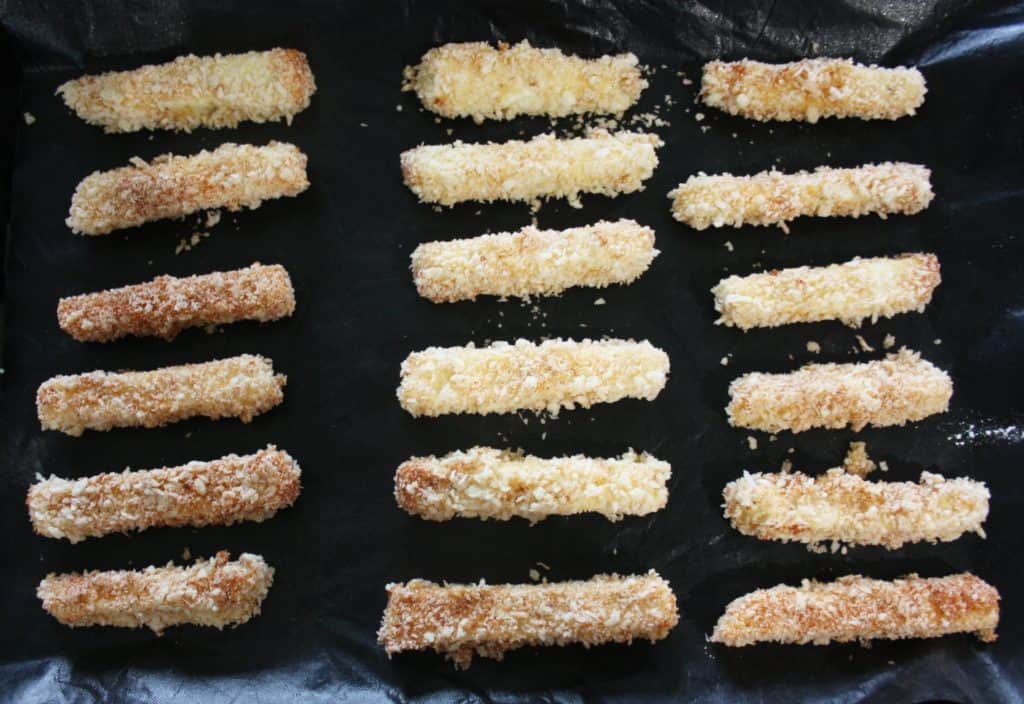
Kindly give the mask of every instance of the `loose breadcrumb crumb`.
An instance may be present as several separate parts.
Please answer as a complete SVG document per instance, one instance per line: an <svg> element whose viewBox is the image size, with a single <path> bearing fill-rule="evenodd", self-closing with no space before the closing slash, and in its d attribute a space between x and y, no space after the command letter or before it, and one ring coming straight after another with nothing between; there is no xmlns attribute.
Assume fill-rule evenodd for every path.
<svg viewBox="0 0 1024 704"><path fill-rule="evenodd" d="M868 456L866 443L862 441L853 441L849 443L848 450L843 463L843 468L847 473L862 477L867 477L877 466Z"/></svg>
<svg viewBox="0 0 1024 704"><path fill-rule="evenodd" d="M36 122L36 118L33 114L28 112L24 112L23 117L24 121L27 126L31 126Z"/></svg>

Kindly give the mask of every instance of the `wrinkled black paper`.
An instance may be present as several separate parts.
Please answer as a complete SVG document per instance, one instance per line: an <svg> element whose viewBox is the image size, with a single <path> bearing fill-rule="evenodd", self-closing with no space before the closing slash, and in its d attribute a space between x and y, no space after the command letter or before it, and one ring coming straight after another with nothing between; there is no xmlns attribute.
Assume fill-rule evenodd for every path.
<svg viewBox="0 0 1024 704"><path fill-rule="evenodd" d="M1019 516L1024 509L1019 434L1024 346L1021 247L1024 5L952 2L413 2L6 2L2 23L21 73L14 144L6 270L2 428L3 469L0 690L9 701L482 701L542 700L858 701L1022 701ZM656 228L661 256L637 284L603 291L579 290L526 306L492 301L438 306L417 298L406 267L418 242L520 228L531 220L524 205L465 205L441 213L419 204L400 182L398 152L422 142L503 139L549 130L539 118L478 126L467 120L438 122L399 88L402 67L439 42L524 39L585 55L632 51L656 71L636 113L661 108L661 165L643 193L616 199L585 197L583 210L548 203L537 216L541 226L563 227L628 216ZM986 541L973 535L949 544L813 555L800 545L767 544L737 534L720 515L720 489L744 470L776 470L786 458L809 473L839 464L852 432L765 435L730 429L723 414L729 380L747 370L787 370L812 359L846 361L878 357L887 333L952 372L956 386L951 413L915 425L859 433L893 480L915 479L922 468L987 481L993 493ZM669 639L654 646L522 650L459 673L432 652L387 659L374 640L388 582L407 578L528 582L531 568L554 580L651 569L669 578L680 600L681 622ZM542 421L534 416L410 418L394 399L399 363L412 349L506 338L605 336L648 338L672 356L672 379L656 402L623 402ZM478 444L519 447L536 454L617 454L632 446L672 462L670 505L653 516L613 524L596 517L503 523L460 520L435 525L405 516L392 501L392 470L409 455L446 452ZM728 650L704 641L728 600L761 586L855 573L889 578L912 571L930 576L970 569L1000 587L1004 600L999 643L984 646L966 635L928 642ZM264 523L198 530L155 530L72 545L32 535L23 496L36 473L75 477L125 467L146 468L255 450L269 443L286 448L302 463L304 491L295 507ZM247 125L232 131L108 135L79 121L52 93L60 82L85 72L128 67L178 56L280 46L307 51L319 91L293 125ZM174 255L179 241L205 228L193 218L97 238L73 237L63 223L74 186L87 173L170 151L188 153L226 141L262 142L290 140L309 153L312 188L304 195L224 218L194 249ZM268 354L289 378L285 404L251 423L195 421L164 428L68 436L41 432L34 413L34 389L53 374L201 361L246 352ZM181 562L184 548L204 556L221 549L262 553L278 572L261 617L235 630L176 628L159 638L142 631L62 628L39 608L34 585L48 572ZM695 171L742 173L886 160L919 161L933 168L935 203L917 217L797 221L788 237L774 228L695 232L671 220L665 193ZM715 327L709 287L729 273L921 250L939 254L944 279L928 311L866 326L860 332L877 353L854 353L856 332L835 322L745 333ZM299 310L288 322L183 333L176 341L130 340L103 345L77 343L58 331L54 311L58 297L142 280L245 266L256 260L286 264L296 284ZM751 123L694 104L701 62L711 58L787 60L816 55L849 55L864 61L922 66L930 90L919 116L894 122L824 121L816 125Z"/></svg>

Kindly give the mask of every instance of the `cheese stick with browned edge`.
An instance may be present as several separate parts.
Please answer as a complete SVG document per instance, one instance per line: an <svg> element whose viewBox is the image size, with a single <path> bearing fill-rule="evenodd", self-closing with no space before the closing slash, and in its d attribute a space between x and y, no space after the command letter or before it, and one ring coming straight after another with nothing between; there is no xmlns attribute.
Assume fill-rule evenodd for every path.
<svg viewBox="0 0 1024 704"><path fill-rule="evenodd" d="M38 414L43 430L57 430L77 437L85 430L108 430L119 427L138 427L153 428L199 416L215 419L236 417L246 423L281 403L286 376L274 373L271 359L254 355L243 355L209 362L168 367L147 371L111 372L101 371L53 377L39 386L36 399Z"/></svg>
<svg viewBox="0 0 1024 704"><path fill-rule="evenodd" d="M194 461L177 467L103 474L76 479L42 478L30 487L27 498L30 519L37 534L53 538L66 538L72 543L117 532L139 531L154 527L229 525L242 521L262 522L294 503L301 489L299 464L288 454L271 446L254 454L242 456L232 454L209 462Z"/></svg>
<svg viewBox="0 0 1024 704"><path fill-rule="evenodd" d="M939 637L957 633L969 633L986 642L996 641L1000 595L994 587L969 572L936 578L921 578L914 574L892 581L872 579L856 575L846 576L827 584L804 579L800 587L781 585L752 592L732 601L716 624L710 641L732 647L741 647L763 642L824 645L833 642L884 640Z"/></svg>
<svg viewBox="0 0 1024 704"><path fill-rule="evenodd" d="M186 624L219 628L243 624L257 615L273 581L274 570L258 555L244 553L232 562L228 553L222 550L209 560L199 560L189 567L176 567L169 563L163 567L152 566L139 571L98 571L49 575L38 585L37 594L45 610L62 624L72 627L109 626L128 628L148 627L159 635L167 627Z"/></svg>
<svg viewBox="0 0 1024 704"><path fill-rule="evenodd" d="M813 428L841 429L849 426L856 432L869 425L876 427L899 426L947 411L954 387L949 376L916 353L904 348L882 360L849 364L809 364L794 372L781 374L749 373L734 380L729 387L730 402L727 411L730 425L773 433L784 430L799 432Z"/></svg>
<svg viewBox="0 0 1024 704"><path fill-rule="evenodd" d="M457 667L468 668L474 655L501 660L505 652L527 646L561 646L578 643L587 647L611 643L626 643L643 639L654 642L665 638L678 622L676 599L668 583L652 570L643 576L598 575L589 580L527 585L438 584L422 580L387 585L388 600L378 638L388 655L404 651L430 649L451 659Z"/></svg>
<svg viewBox="0 0 1024 704"><path fill-rule="evenodd" d="M265 200L298 195L310 186L306 173L307 158L296 146L287 143L271 142L265 146L224 144L212 151L203 150L191 156L162 155L148 163L135 156L129 166L102 172L94 172L81 181L75 190L66 224L75 234L100 235L158 220L178 218L204 210L224 208L235 211L245 208L256 209Z"/></svg>

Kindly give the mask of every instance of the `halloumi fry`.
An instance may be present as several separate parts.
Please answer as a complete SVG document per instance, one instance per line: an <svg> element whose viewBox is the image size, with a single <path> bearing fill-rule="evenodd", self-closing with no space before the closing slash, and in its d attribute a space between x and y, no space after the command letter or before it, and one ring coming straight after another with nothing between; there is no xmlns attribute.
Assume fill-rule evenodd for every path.
<svg viewBox="0 0 1024 704"><path fill-rule="evenodd" d="M256 209L265 200L298 195L310 186L306 174L307 157L296 146L287 143L271 142L263 147L226 143L212 151L203 150L192 156L162 155L148 163L137 157L132 158L132 165L104 172L96 171L81 181L75 190L66 224L77 234L100 235L162 219L179 218L199 211L224 208L234 212L243 208Z"/></svg>
<svg viewBox="0 0 1024 704"><path fill-rule="evenodd" d="M634 104L648 84L643 78L635 54L626 54L589 59L566 55L557 49L534 48L525 40L513 46L501 42L496 49L485 42L451 43L430 49L417 66L405 68L403 91L414 91L428 110L448 118L471 117L480 125L485 119L508 120L521 115L544 115L555 117L586 113L622 113Z"/></svg>
<svg viewBox="0 0 1024 704"><path fill-rule="evenodd" d="M879 639L933 638L956 633L971 633L986 642L995 642L999 616L999 593L995 588L969 572L937 578L921 578L914 574L891 581L871 579L857 575L846 576L827 584L804 579L800 587L781 585L752 592L731 602L714 628L710 641L739 648L761 642L826 645L831 642L869 641Z"/></svg>
<svg viewBox="0 0 1024 704"><path fill-rule="evenodd" d="M561 646L578 643L587 647L609 643L627 643L642 639L653 642L666 638L678 621L676 599L668 583L652 570L643 576L598 575L589 580L530 585L438 584L423 580L387 585L388 602L377 638L389 656L402 651L432 649L452 660L457 667L468 668L474 655L501 660L505 652L527 646Z"/></svg>
<svg viewBox="0 0 1024 704"><path fill-rule="evenodd" d="M474 299L479 295L508 296L527 298L534 295L556 295L573 286L603 287L617 283L630 283L644 273L658 254L653 231L629 219L563 230L540 230L531 226L514 233L500 233L459 240L425 243L418 246L411 256L413 277L419 294L435 303Z"/></svg>
<svg viewBox="0 0 1024 704"><path fill-rule="evenodd" d="M630 132L610 133L604 130L594 130L585 137L560 139L551 134L540 135L528 141L513 140L502 143L456 143L441 145L423 145L401 153L401 166L405 184L424 202L449 206L466 201L522 201L536 203L549 198L566 198L572 207L582 207L578 196L583 193L594 193L613 197L643 189L643 182L651 176L658 163L656 151L663 143L656 135Z"/></svg>
<svg viewBox="0 0 1024 704"><path fill-rule="evenodd" d="M856 328L866 319L873 321L911 311L923 312L941 280L939 261L935 255L918 253L894 257L856 258L849 262L821 267L799 267L743 276L731 276L720 281L711 291L715 299L715 309L722 315L715 323L746 330L758 327L774 327L794 323L838 320Z"/></svg>
<svg viewBox="0 0 1024 704"><path fill-rule="evenodd" d="M799 473L747 473L724 488L724 515L739 532L765 540L795 541L817 546L821 544L878 545L895 550L906 543L951 541L970 531L984 537L983 524L989 511L989 491L984 483L964 478L947 479L937 474L922 472L919 483L869 481L836 467L818 478Z"/></svg>
<svg viewBox="0 0 1024 704"><path fill-rule="evenodd" d="M933 198L929 169L920 165L898 162L887 162L851 168L820 167L811 172L802 171L788 174L773 170L746 176L696 174L669 193L674 218L698 230L714 227L751 225L762 226L776 225L788 233L787 222L801 216L830 217L857 217L873 213L884 219L891 214L915 214L926 208Z"/></svg>
<svg viewBox="0 0 1024 704"><path fill-rule="evenodd" d="M287 270L281 265L262 265L257 263L245 269L179 278L161 275L150 282L60 299L57 311L59 326L77 340L104 342L130 335L162 337L169 340L186 328L231 323L244 320L269 321L291 316L295 307L294 291Z"/></svg>
<svg viewBox="0 0 1024 704"><path fill-rule="evenodd" d="M163 567L152 566L138 571L99 571L48 575L38 586L37 593L46 611L61 623L70 627L107 626L130 628L148 627L159 635L167 627L185 624L222 628L244 623L257 615L273 581L274 570L258 555L244 553L232 562L228 553L222 550L209 560L200 560L188 567L176 567L169 563Z"/></svg>
<svg viewBox="0 0 1024 704"><path fill-rule="evenodd" d="M101 126L109 133L137 131L143 129L191 130L200 127L215 128L233 128L243 121L263 122L285 120L290 124L293 117L307 107L316 88L305 54L297 50L277 48L267 51L199 57L194 55L183 56L164 64L143 66L138 69L85 76L62 84L57 90L67 105L89 124Z"/></svg>
<svg viewBox="0 0 1024 704"><path fill-rule="evenodd" d="M820 58L781 64L769 64L748 60L733 62L712 61L703 66L701 98L706 105L720 109L730 114L756 120L805 121L812 123L826 117L893 120L914 114L923 103L927 90L924 76L915 68L886 68L856 64L850 59Z"/></svg>
<svg viewBox="0 0 1024 704"><path fill-rule="evenodd" d="M556 415L561 408L589 407L594 404L612 402L627 398L653 400L665 385L669 371L669 357L650 343L611 339L599 341L550 340L537 344L519 338L515 343L497 342L482 348L472 346L444 348L434 347L410 354L402 365L398 397L403 409L415 416L435 416L452 413L507 413L519 410L546 411Z"/></svg>
<svg viewBox="0 0 1024 704"><path fill-rule="evenodd" d="M395 494L398 505L411 514L433 521L442 521L457 517L472 517L502 520L519 517L535 522L550 516L596 512L615 522L627 515L647 515L665 507L668 495L667 483L671 475L670 465L651 456L630 451L616 459L589 458L581 455L548 459L486 447L474 447L467 451L452 452L442 457L414 457L402 464L395 474Z"/></svg>
<svg viewBox="0 0 1024 704"><path fill-rule="evenodd" d="M52 538L66 538L72 543L117 532L139 531L154 527L229 525L242 521L262 522L294 503L301 489L299 464L287 453L271 446L254 454L242 456L233 454L208 462L195 461L177 467L103 474L71 480L51 476L30 486L27 501L31 521L36 534Z"/></svg>
<svg viewBox="0 0 1024 704"><path fill-rule="evenodd" d="M36 400L39 419L44 430L56 430L78 437L85 430L107 430L118 427L157 427L198 416L214 419L236 417L246 422L283 402L284 375L274 373L272 360L261 356L241 355L204 363L174 366L148 371L115 372L97 371L75 375L63 375L51 378L39 387Z"/></svg>
<svg viewBox="0 0 1024 704"><path fill-rule="evenodd" d="M856 432L868 425L876 427L899 426L947 411L953 388L951 377L915 353L903 347L898 353L888 355L886 359L854 364L809 364L794 372L781 374L749 373L734 380L729 387L730 402L726 410L732 426L772 432L787 430L799 432L812 428L840 429L849 426Z"/></svg>

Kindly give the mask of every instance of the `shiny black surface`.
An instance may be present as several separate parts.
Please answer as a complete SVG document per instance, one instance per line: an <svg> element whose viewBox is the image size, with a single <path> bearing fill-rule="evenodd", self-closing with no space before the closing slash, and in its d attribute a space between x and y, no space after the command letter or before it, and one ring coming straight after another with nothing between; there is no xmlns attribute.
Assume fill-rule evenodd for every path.
<svg viewBox="0 0 1024 704"><path fill-rule="evenodd" d="M885 701L1021 701L1022 681L1020 432L993 438L990 431L1020 425L1024 310L1021 255L1024 5L941 2L862 3L490 2L170 2L8 3L2 22L22 72L20 93L3 117L30 111L38 120L3 134L14 150L7 248L0 450L2 454L0 698L12 701L512 701L516 700ZM584 197L582 210L549 203L537 215L541 226L563 227L628 216L656 229L661 256L636 285L603 291L579 290L529 306L491 301L438 306L417 298L407 269L409 252L420 242L518 228L531 222L526 206L471 204L440 213L418 203L401 182L397 154L417 143L526 137L550 128L539 118L476 126L470 120L437 122L399 87L402 67L444 41L521 39L586 55L630 50L657 70L635 113L663 104L661 164L643 193L615 199ZM815 474L840 462L852 432L767 435L730 429L723 416L728 381L747 370L788 370L811 359L852 361L880 355L853 352L856 332L834 322L744 333L715 326L709 287L727 274L923 249L939 254L944 280L927 312L867 326L859 332L877 349L888 333L952 373L956 388L950 413L913 426L861 432L875 458L889 463L886 479L908 480L924 469L987 481L993 494L986 541L972 535L950 544L814 555L801 546L762 543L734 532L720 515L720 489L744 470L774 470L786 459ZM669 639L655 646L529 649L458 672L432 652L386 659L374 640L388 582L410 579L524 581L540 561L551 581L654 568L670 580L680 600L681 622ZM672 378L655 403L633 401L568 413L545 423L531 416L410 418L395 400L399 363L414 349L509 337L646 337L671 354ZM476 444L521 447L535 454L617 454L629 447L650 451L674 465L669 506L654 516L612 524L595 517L504 523L459 520L435 525L408 517L393 504L391 478L396 465L411 454L439 453ZM970 637L859 646L723 648L704 642L726 602L757 587L855 573L890 578L913 570L929 576L970 569L999 587L1004 599L999 643L985 646ZM23 495L36 473L79 476L126 467L145 468L256 450L269 442L285 448L302 463L304 490L295 507L264 523L198 530L155 530L72 545L32 535ZM76 119L52 93L59 83L82 72L131 67L184 54L277 47L306 50L319 84L312 105L292 125L247 125L232 131L109 135ZM290 140L309 153L312 188L304 195L225 217L197 247L175 256L177 242L200 228L194 217L98 238L74 237L63 224L71 193L84 175L169 151L187 153L227 141L258 142ZM73 438L40 431L33 407L36 386L54 374L98 369L148 368L246 353L268 354L289 378L284 405L250 423L195 421L156 430L124 430ZM159 639L144 631L62 628L39 608L34 585L49 571L136 567L179 560L186 545L193 554L258 552L278 570L262 616L233 631L177 627ZM738 173L905 159L930 165L937 197L928 211L913 217L797 221L788 237L774 228L695 232L671 220L665 193L695 171ZM694 105L701 63L712 57L788 60L810 55L851 55L863 61L921 65L930 89L919 116L894 122L824 121L816 125L752 123ZM141 281L163 273L182 275L244 266L256 260L287 265L297 287L298 311L288 322L188 332L175 339L81 345L59 332L53 311L60 296ZM805 351L808 339L822 344L819 357ZM964 441L969 427L989 434Z"/></svg>

